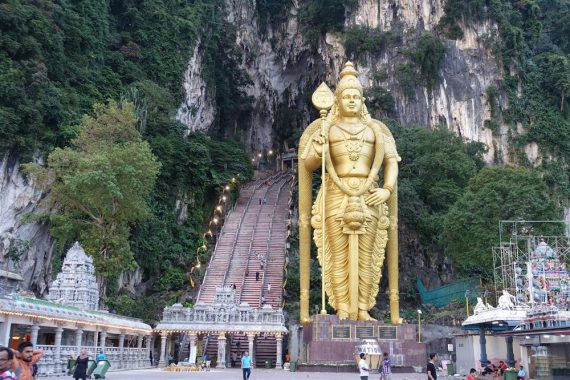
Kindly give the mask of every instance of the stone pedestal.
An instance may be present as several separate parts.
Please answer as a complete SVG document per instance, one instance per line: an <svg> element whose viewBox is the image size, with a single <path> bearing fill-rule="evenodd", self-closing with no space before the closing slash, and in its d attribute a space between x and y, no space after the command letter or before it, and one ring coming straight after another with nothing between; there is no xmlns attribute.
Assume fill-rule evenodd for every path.
<svg viewBox="0 0 570 380"><path fill-rule="evenodd" d="M426 343L417 343L417 324L389 324L377 321L340 321L336 315L318 315L313 317L313 321L303 326L303 342L306 350L304 354L308 363L314 365L336 363L344 363L354 365L356 346L360 345L363 339L372 339L378 342L380 353L389 352L393 365L406 367L419 366L425 366L427 361L427 352Z"/></svg>

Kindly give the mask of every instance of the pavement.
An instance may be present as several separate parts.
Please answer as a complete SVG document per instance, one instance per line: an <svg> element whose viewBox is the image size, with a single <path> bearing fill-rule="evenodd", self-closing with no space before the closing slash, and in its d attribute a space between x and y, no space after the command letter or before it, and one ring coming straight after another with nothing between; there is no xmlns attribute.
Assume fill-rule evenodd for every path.
<svg viewBox="0 0 570 380"><path fill-rule="evenodd" d="M167 379L204 380L242 380L242 373L241 369L229 369L219 370L213 369L208 372L169 372L158 369L147 369L145 370L117 371L107 373L106 379L113 380L158 380ZM357 380L361 379L357 373L311 372L291 372L282 370L268 369L253 369L249 380L288 380L292 379L323 380L348 380L352 379ZM425 380L427 376L424 374L418 374L411 373L407 374L393 374L391 380ZM39 378L43 380L57 380L72 379L66 376L64 377L55 377ZM369 376L369 380L379 380L379 375L374 373ZM438 373L438 379L447 377L440 377ZM463 377L457 378L454 379L463 379Z"/></svg>

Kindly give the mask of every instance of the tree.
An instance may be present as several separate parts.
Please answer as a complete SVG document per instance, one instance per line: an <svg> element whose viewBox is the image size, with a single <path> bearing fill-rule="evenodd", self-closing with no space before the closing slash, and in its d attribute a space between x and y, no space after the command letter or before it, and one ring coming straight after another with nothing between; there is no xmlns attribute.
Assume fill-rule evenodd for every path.
<svg viewBox="0 0 570 380"><path fill-rule="evenodd" d="M94 106L95 117L85 116L79 128L79 136L72 141L72 145L63 149L57 148L49 155L47 167L31 164L26 165L27 170L37 182L39 188L48 193L48 198L55 213L51 217L52 233L56 238L66 240L79 239L86 252L93 257L102 296L104 296L108 280L116 277L119 273L137 267L129 244L130 224L144 219L148 214L147 200L156 180L160 167L148 144L144 141L135 127L137 120L134 114L134 104L126 102L121 104L111 101L106 105L98 104Z"/></svg>
<svg viewBox="0 0 570 380"><path fill-rule="evenodd" d="M499 233L498 228L500 220L557 220L561 217L559 210L549 197L547 186L537 171L525 168L502 167L504 168L485 168L472 178L464 194L453 206L445 217L443 238L446 254L453 258L460 272L464 274L490 276L493 270L492 253L492 247L499 243ZM545 231L533 231L534 234L549 233L559 233L560 231Z"/></svg>

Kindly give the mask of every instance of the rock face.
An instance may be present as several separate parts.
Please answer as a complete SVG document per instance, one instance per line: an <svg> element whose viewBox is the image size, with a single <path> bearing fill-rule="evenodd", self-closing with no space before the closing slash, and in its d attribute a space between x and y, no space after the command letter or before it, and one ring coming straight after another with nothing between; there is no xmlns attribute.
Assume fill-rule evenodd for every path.
<svg viewBox="0 0 570 380"><path fill-rule="evenodd" d="M490 162L500 155L495 149L505 149L505 144L489 130L484 128L484 120L491 118L485 90L500 78L501 74L495 59L484 45L485 37L493 34L495 26L487 23L464 27L464 39L457 41L446 41L447 49L439 74L438 85L431 92L418 82L414 87L411 96L403 94L395 78L395 67L405 59L402 53L403 46L413 46L414 40L424 31L433 31L443 14L444 0L422 0L418 1L394 0L389 2L380 0L360 0L357 9L347 10L345 27L363 26L401 33L403 37L402 45L389 48L378 56L365 56L355 61L365 88L380 84L394 96L396 116L402 124L432 128L441 123L467 139L485 143L489 148L486 158ZM309 47L303 38L297 19L300 2L294 2L286 21L262 31L257 24L255 2L239 0L227 0L227 20L237 28L236 43L244 54L241 67L253 82L246 92L256 100L247 125L242 128L245 132L239 136L252 150L274 147L282 133L275 124L280 108L298 112L300 119L288 126L290 133L306 125L311 115L308 97L322 79L331 84L336 83L338 73L347 59L342 36L330 34L321 39L316 50ZM208 121L213 119L211 107L204 118L204 108L188 104L204 105L211 101L211 95L199 84L203 82L193 74L187 74L185 84L189 100L179 110L179 120L186 124L189 131L209 129ZM200 54L198 48L189 63L188 73L199 73L201 60L195 57ZM386 74L381 82L375 82L373 75L378 72ZM183 117L193 108L195 117Z"/></svg>
<svg viewBox="0 0 570 380"><path fill-rule="evenodd" d="M51 265L54 249L54 244L46 224L35 222L26 224L23 220L26 214L38 211L38 203L42 196L41 192L34 189L31 183L27 182L20 172L19 162L12 156L6 155L0 162L0 268L11 270L20 274L23 278L22 288L31 290L40 295L46 292L50 279Z"/></svg>

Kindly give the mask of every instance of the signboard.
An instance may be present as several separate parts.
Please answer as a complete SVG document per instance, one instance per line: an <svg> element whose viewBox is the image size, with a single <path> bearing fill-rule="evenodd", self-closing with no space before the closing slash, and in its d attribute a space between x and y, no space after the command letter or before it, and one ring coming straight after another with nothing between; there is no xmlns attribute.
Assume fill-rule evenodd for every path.
<svg viewBox="0 0 570 380"><path fill-rule="evenodd" d="M374 336L374 327L372 326L356 326L356 338L362 339L369 338L373 338Z"/></svg>
<svg viewBox="0 0 570 380"><path fill-rule="evenodd" d="M350 339L351 335L350 326L332 326L332 338L335 339Z"/></svg>
<svg viewBox="0 0 570 380"><path fill-rule="evenodd" d="M381 326L377 328L379 329L378 333L379 339L386 340L396 340L397 338L397 327L393 326Z"/></svg>

